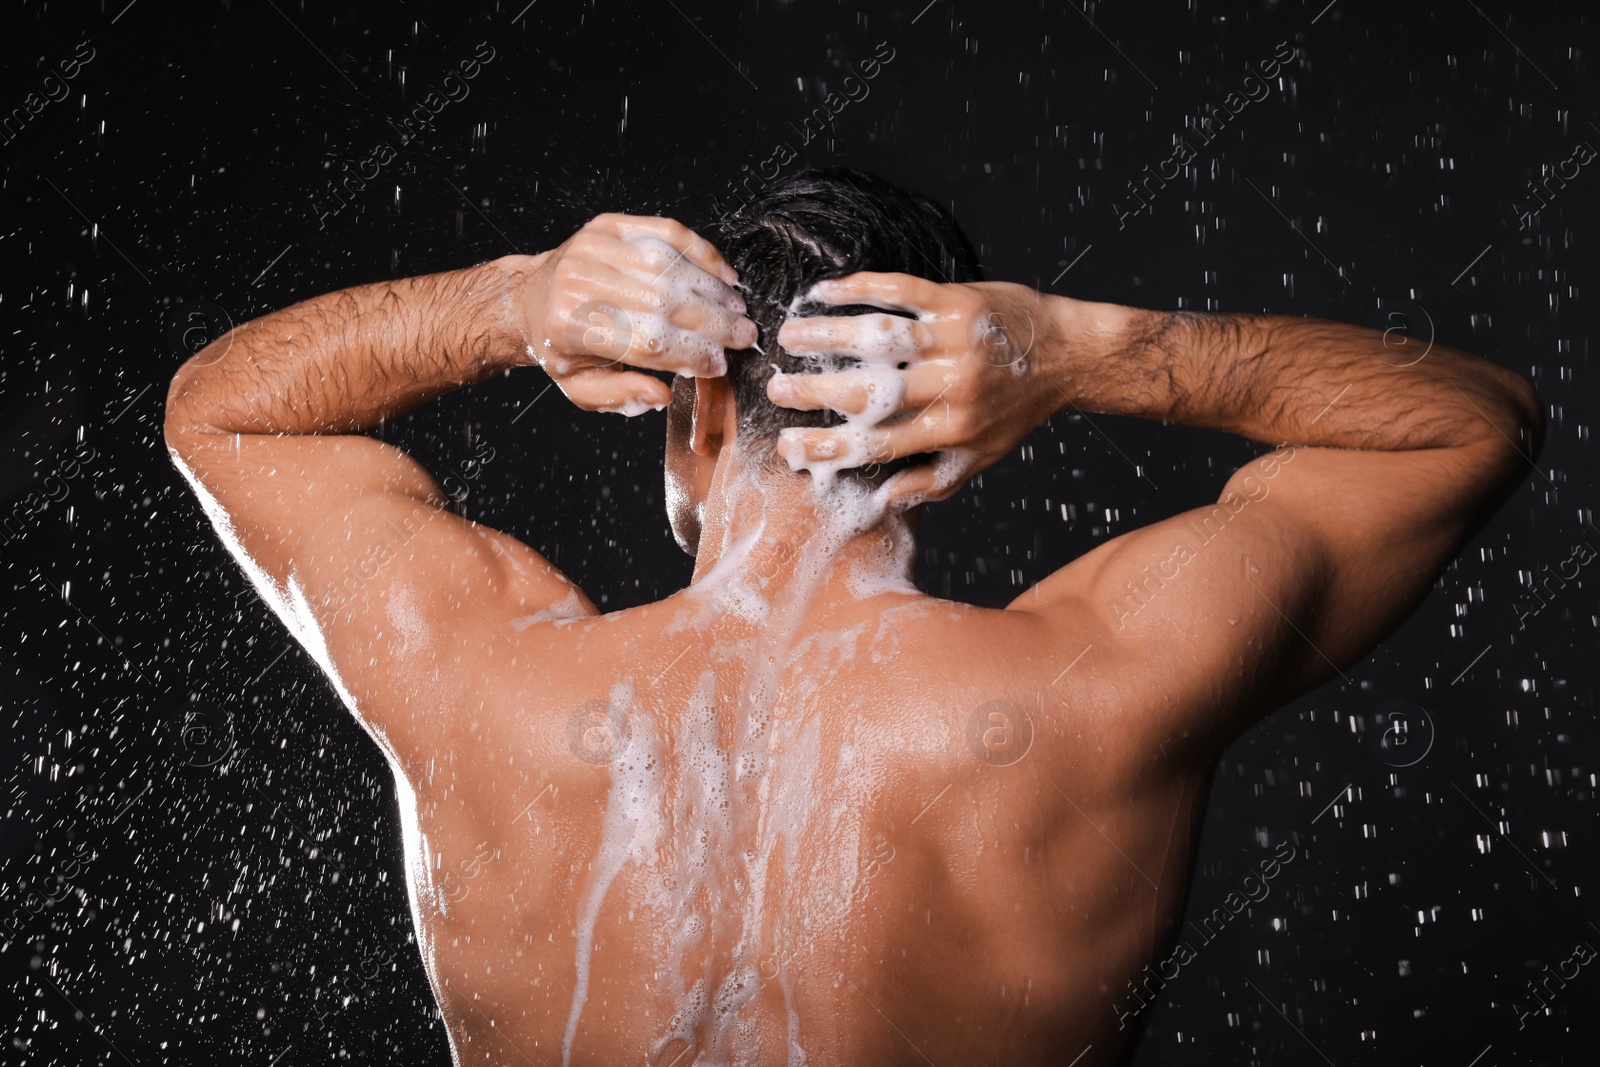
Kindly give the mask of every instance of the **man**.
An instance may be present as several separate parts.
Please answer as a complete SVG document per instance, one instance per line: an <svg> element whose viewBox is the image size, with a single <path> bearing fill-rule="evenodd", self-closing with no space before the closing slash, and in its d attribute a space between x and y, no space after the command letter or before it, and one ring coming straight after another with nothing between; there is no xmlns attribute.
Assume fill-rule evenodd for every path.
<svg viewBox="0 0 1600 1067"><path fill-rule="evenodd" d="M1518 375L1443 346L1402 361L1370 330L1292 317L1146 312L979 281L972 253L948 216L930 202L853 171L820 171L777 182L722 226L718 247L667 219L599 216L556 251L321 296L232 330L178 372L169 397L165 436L221 536L393 764L419 945L459 1062L915 1064L1115 1063L1127 1058L1137 1029L1129 983L1173 946L1215 759L1239 731L1362 656L1407 616L1451 557L1517 483L1541 443L1539 398ZM418 463L362 433L448 389L537 363L578 407L633 412L668 406L666 475L673 533L696 560L692 585L660 602L604 615L532 548L458 517ZM1074 561L998 611L925 597L910 583L919 502L948 495L1052 414L1072 408L1222 429L1277 447L1232 475L1217 504L1127 533Z"/></svg>

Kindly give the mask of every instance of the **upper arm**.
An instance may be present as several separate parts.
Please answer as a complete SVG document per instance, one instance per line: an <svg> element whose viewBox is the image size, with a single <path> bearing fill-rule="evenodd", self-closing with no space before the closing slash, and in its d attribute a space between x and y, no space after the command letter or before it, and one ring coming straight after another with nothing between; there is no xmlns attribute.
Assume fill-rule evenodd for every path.
<svg viewBox="0 0 1600 1067"><path fill-rule="evenodd" d="M1266 713L1348 667L1400 624L1420 602L1442 568L1515 483L1522 469L1514 451L1496 436L1463 447L1390 452L1298 447L1281 449L1244 466L1231 477L1218 502L1129 533L1072 563L1015 604L1047 615L1086 617L1118 673L1152 698L1141 706L1168 710L1186 726L1209 727L1218 746ZM1166 720L1153 726L1169 730L1179 724Z"/></svg>
<svg viewBox="0 0 1600 1067"><path fill-rule="evenodd" d="M458 517L423 466L397 448L364 436L224 434L174 425L169 418L167 441L175 462L193 487L219 534L267 602L327 673L342 697L381 744L408 763L438 719L412 710L412 694L437 687L442 673L471 672L486 656L526 654L508 620L563 603L574 614L594 612L593 606L536 551L505 535Z"/></svg>

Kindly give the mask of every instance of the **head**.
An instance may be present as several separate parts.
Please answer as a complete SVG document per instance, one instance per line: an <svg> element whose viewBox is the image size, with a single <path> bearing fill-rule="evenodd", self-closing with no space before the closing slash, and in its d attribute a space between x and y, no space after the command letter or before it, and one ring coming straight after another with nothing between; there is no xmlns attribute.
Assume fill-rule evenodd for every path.
<svg viewBox="0 0 1600 1067"><path fill-rule="evenodd" d="M844 421L835 412L783 409L769 401L766 388L775 371L798 373L827 369L812 359L792 355L778 345L777 335L796 298L820 280L866 271L906 273L942 282L969 282L982 278L975 254L951 214L930 199L901 189L871 175L846 168L813 169L776 180L745 205L702 232L738 272L749 315L758 328L760 348L728 353L729 375L714 379L675 378L668 418L666 461L669 518L678 544L693 555L698 547L700 514L719 462L754 465L762 478L810 479L808 473L793 474L775 449L780 431L789 427L827 427ZM906 456L891 463L840 475L875 484L920 459ZM879 311L875 308L802 302L795 315L851 315Z"/></svg>

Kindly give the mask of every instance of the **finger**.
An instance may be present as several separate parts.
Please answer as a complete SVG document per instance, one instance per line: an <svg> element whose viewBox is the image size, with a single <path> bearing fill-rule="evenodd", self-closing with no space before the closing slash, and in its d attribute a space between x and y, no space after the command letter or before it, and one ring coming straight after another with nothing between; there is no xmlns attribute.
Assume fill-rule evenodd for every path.
<svg viewBox="0 0 1600 1067"><path fill-rule="evenodd" d="M720 309L736 316L743 314L742 300L737 308L730 302L689 292L678 293L653 285L637 271L606 269L584 279L583 295L599 293L602 297L591 297L583 306L602 304L619 308L630 313L668 315L676 308L684 306L701 306ZM726 287L695 269L714 284L726 291Z"/></svg>
<svg viewBox="0 0 1600 1067"><path fill-rule="evenodd" d="M697 296L710 302L726 306L740 314L748 314L747 304L743 295L720 279L691 264L682 264L682 269L689 273L689 289Z"/></svg>
<svg viewBox="0 0 1600 1067"><path fill-rule="evenodd" d="M931 466L920 466L894 474L878 491L882 499L891 504L899 504L903 506L914 506L927 500L935 485L934 471Z"/></svg>
<svg viewBox="0 0 1600 1067"><path fill-rule="evenodd" d="M725 346L720 339L709 337L702 333L677 327L661 316L641 316L631 324L626 362L632 365L681 374L688 377L718 377L727 374Z"/></svg>
<svg viewBox="0 0 1600 1067"><path fill-rule="evenodd" d="M675 325L655 301L642 299L639 293L611 291L607 303L591 302L572 312L563 334L563 352L546 354L535 351L535 358L555 376L566 375L585 367L605 367L625 364L695 376L716 377L726 373L725 348L744 349L757 336L754 324L721 309L703 308L688 317L720 331L719 337Z"/></svg>
<svg viewBox="0 0 1600 1067"><path fill-rule="evenodd" d="M737 300L737 308L702 298L675 301L669 294L619 273L615 278L606 279L608 309L618 311L631 322L653 318L680 328L701 333L724 347L739 350L750 347L757 340L758 328L745 314L742 300ZM695 268L691 268L720 290L731 293L719 282Z"/></svg>
<svg viewBox="0 0 1600 1067"><path fill-rule="evenodd" d="M904 363L919 359L922 351L933 344L933 335L926 325L915 320L888 314L870 314L861 316L790 318L780 328L778 341L785 349L794 355L817 354L852 356L873 363Z"/></svg>
<svg viewBox="0 0 1600 1067"><path fill-rule="evenodd" d="M602 368L586 368L554 380L562 392L577 406L586 410L613 412L633 416L653 409L658 410L667 406L671 399L670 389L663 382L643 373Z"/></svg>
<svg viewBox="0 0 1600 1067"><path fill-rule="evenodd" d="M904 384L902 409L922 414L936 405L949 406L971 395L970 391L958 389L964 377L958 370L942 360L929 360L912 366L901 372Z"/></svg>
<svg viewBox="0 0 1600 1067"><path fill-rule="evenodd" d="M847 425L827 430L808 430L795 428L781 430L776 449L794 471L820 464L825 468L845 469L863 466L879 460L868 441L872 434L860 427Z"/></svg>
<svg viewBox="0 0 1600 1067"><path fill-rule="evenodd" d="M836 372L790 374L777 371L769 382L767 391L769 399L780 406L801 410L830 410L848 415L863 416L875 424L902 408L906 386L903 372L890 369L863 369Z"/></svg>
<svg viewBox="0 0 1600 1067"><path fill-rule="evenodd" d="M795 467L797 458L806 462L834 462L850 460L846 465L884 462L906 456L938 451L948 443L950 436L941 420L914 420L891 427L872 429L849 425L823 429L787 428L780 432L779 452Z"/></svg>
<svg viewBox="0 0 1600 1067"><path fill-rule="evenodd" d="M639 246L653 245L661 254L647 257L639 269L648 273L648 283L680 301L687 301L691 296L727 307L741 314L747 311L744 297L721 277L704 269L672 246L651 238L639 238ZM662 264L663 254L670 254L671 258Z"/></svg>
<svg viewBox="0 0 1600 1067"><path fill-rule="evenodd" d="M904 410L920 416L943 401L946 409L955 401L953 391L960 381L960 375L946 364L931 361L913 365L904 370L862 369L833 372L775 373L768 383L767 395L777 405L797 410L829 410L848 415L863 415L878 394L868 388L868 383L877 384L884 373L896 375L899 393L894 406L884 412L880 419Z"/></svg>
<svg viewBox="0 0 1600 1067"><path fill-rule="evenodd" d="M700 334L724 347L736 350L748 349L757 340L758 332L754 322L744 315L716 305L698 302L676 305L668 315L668 321L682 329Z"/></svg>
<svg viewBox="0 0 1600 1067"><path fill-rule="evenodd" d="M663 368L688 377L722 377L728 374L726 347L721 341L693 331L677 330L669 338L666 364Z"/></svg>
<svg viewBox="0 0 1600 1067"><path fill-rule="evenodd" d="M862 304L890 310L908 311L929 315L935 314L942 301L942 285L914 275L898 273L859 272L839 278L824 280L815 284L807 295L810 299L835 305Z"/></svg>
<svg viewBox="0 0 1600 1067"><path fill-rule="evenodd" d="M757 343L758 329L746 314L746 306L742 297L718 279L685 260L661 272L648 265L661 259L645 257L632 267L608 273L602 280L616 302L625 308L646 314L655 314L661 321L704 334L723 347L741 351ZM678 255L669 246L652 238L643 241L667 254Z"/></svg>
<svg viewBox="0 0 1600 1067"><path fill-rule="evenodd" d="M738 285L738 275L726 262L714 246L684 225L672 219L656 217L619 216L618 231L625 237L643 235L665 241L698 267L720 278L730 286Z"/></svg>
<svg viewBox="0 0 1600 1067"><path fill-rule="evenodd" d="M945 454L933 463L919 466L893 475L877 492L878 498L897 509L913 507L927 502L946 499L954 494L965 482L970 473L953 455Z"/></svg>
<svg viewBox="0 0 1600 1067"><path fill-rule="evenodd" d="M616 259L616 268L623 276L645 285L665 302L682 302L698 295L741 311L745 309L742 296L722 279L708 272L689 259L684 252L668 242L647 234L634 234L621 241L622 252Z"/></svg>

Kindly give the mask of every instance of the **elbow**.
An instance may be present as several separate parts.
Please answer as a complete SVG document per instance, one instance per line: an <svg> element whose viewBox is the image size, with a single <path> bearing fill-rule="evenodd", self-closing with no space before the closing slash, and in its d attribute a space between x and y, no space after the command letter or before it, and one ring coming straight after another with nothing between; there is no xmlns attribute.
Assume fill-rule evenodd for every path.
<svg viewBox="0 0 1600 1067"><path fill-rule="evenodd" d="M1544 449L1544 403L1532 386L1528 386L1528 398L1530 398L1530 408L1531 418L1528 424L1528 458L1537 460Z"/></svg>
<svg viewBox="0 0 1600 1067"><path fill-rule="evenodd" d="M1472 487L1463 517L1470 531L1476 531L1536 467L1546 432L1541 398L1528 378L1496 366L1473 389L1471 416L1458 447L1466 464L1461 475Z"/></svg>
<svg viewBox="0 0 1600 1067"><path fill-rule="evenodd" d="M229 329L196 352L178 368L168 387L163 424L163 434L170 453L182 456L187 443L191 443L200 435L213 435L220 432L215 420L219 363L235 344L235 329Z"/></svg>
<svg viewBox="0 0 1600 1067"><path fill-rule="evenodd" d="M1498 367L1476 390L1475 408L1477 431L1471 438L1505 458L1505 466L1514 469L1518 478L1534 466L1543 447L1545 432L1543 401L1529 379L1512 371Z"/></svg>
<svg viewBox="0 0 1600 1067"><path fill-rule="evenodd" d="M1480 528L1537 467L1537 461L1544 443L1545 425L1542 400L1529 379L1508 371L1505 375L1506 385L1501 392L1501 410L1490 415L1496 432L1486 433L1482 439L1482 492L1477 505L1471 511L1468 536Z"/></svg>
<svg viewBox="0 0 1600 1067"><path fill-rule="evenodd" d="M1503 394L1505 413L1502 419L1502 434L1516 445L1516 450L1529 467L1535 464L1542 450L1545 437L1545 423L1542 400L1530 379L1512 372L1506 372L1507 383Z"/></svg>
<svg viewBox="0 0 1600 1067"><path fill-rule="evenodd" d="M169 385L165 405L163 421L163 438L170 454L180 453L185 432L190 421L183 398L186 366L179 370Z"/></svg>
<svg viewBox="0 0 1600 1067"><path fill-rule="evenodd" d="M1474 520L1474 528L1486 521L1489 514L1507 499L1532 471L1538 470L1537 461L1544 443L1545 427L1542 399L1528 379L1507 371L1500 412L1490 414L1495 431L1483 437L1484 468L1483 473L1487 506Z"/></svg>
<svg viewBox="0 0 1600 1067"><path fill-rule="evenodd" d="M203 433L208 429L199 416L191 394L194 367L186 362L176 373L168 387L163 420L163 438L171 457L181 457L190 450L198 434Z"/></svg>

